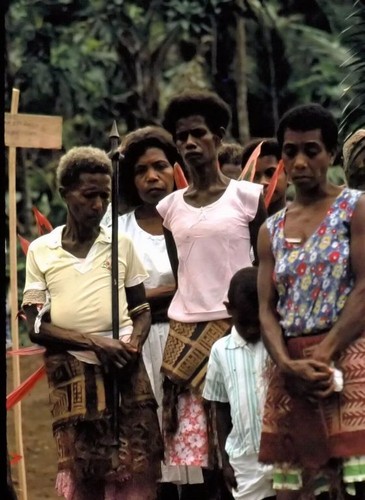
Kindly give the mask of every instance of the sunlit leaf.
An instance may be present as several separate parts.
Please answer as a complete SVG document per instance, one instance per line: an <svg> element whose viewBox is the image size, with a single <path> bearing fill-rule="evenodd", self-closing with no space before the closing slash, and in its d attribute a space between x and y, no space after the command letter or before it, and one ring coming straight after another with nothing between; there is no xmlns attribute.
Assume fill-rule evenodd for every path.
<svg viewBox="0 0 365 500"><path fill-rule="evenodd" d="M20 401L34 386L45 374L45 366L43 365L40 367L14 390L7 396L6 401L6 406L7 412Z"/></svg>
<svg viewBox="0 0 365 500"><path fill-rule="evenodd" d="M38 232L39 236L40 235L47 233L53 230L53 228L51 224L47 218L35 207L33 205L32 209L36 220Z"/></svg>
<svg viewBox="0 0 365 500"><path fill-rule="evenodd" d="M27 254L30 243L30 241L29 241L18 234L18 238L23 252L26 256Z"/></svg>
<svg viewBox="0 0 365 500"><path fill-rule="evenodd" d="M277 185L278 179L282 172L284 168L284 165L283 160L280 160L274 173L269 183L267 188L265 197L264 199L265 207L268 208L271 202L271 200Z"/></svg>
<svg viewBox="0 0 365 500"><path fill-rule="evenodd" d="M182 189L188 186L188 182L182 169L179 163L177 162L176 162L173 167L174 171L174 178L177 189Z"/></svg>
<svg viewBox="0 0 365 500"><path fill-rule="evenodd" d="M251 154L244 167L238 179L239 180L245 180L251 182L253 181L256 170L256 166L257 160L260 155L261 151L261 147L263 142L262 140L256 147Z"/></svg>

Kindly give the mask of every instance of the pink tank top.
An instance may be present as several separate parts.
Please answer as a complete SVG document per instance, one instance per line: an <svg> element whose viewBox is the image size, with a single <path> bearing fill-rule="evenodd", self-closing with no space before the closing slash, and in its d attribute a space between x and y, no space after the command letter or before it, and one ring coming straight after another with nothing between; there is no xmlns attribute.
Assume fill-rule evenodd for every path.
<svg viewBox="0 0 365 500"><path fill-rule="evenodd" d="M252 265L250 254L251 246L249 228L249 222L253 220L256 214L262 186L248 182L231 180L224 194L212 204L199 208L193 207L184 201L183 195L187 188L174 192L163 199L156 207L163 219L163 225L172 232L177 248L179 261L178 274L178 288L172 301L168 312L169 318L183 322L197 322L228 318L229 316L223 303L226 299L230 278L240 269Z"/></svg>

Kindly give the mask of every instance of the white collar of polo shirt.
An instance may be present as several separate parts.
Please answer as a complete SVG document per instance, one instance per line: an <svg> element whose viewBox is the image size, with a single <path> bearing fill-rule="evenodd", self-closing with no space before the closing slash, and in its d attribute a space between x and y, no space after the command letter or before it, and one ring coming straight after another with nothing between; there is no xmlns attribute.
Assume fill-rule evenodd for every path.
<svg viewBox="0 0 365 500"><path fill-rule="evenodd" d="M65 226L66 225L61 225L52 230L51 232L46 235L46 243L49 248L54 249L62 246L62 232ZM102 225L100 225L100 232L94 243L98 242L102 242L111 243L111 230L110 230Z"/></svg>

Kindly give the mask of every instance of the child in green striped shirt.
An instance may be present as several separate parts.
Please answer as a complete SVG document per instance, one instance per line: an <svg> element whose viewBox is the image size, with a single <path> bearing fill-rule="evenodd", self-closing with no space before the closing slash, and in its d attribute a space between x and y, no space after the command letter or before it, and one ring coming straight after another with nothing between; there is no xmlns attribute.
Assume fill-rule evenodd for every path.
<svg viewBox="0 0 365 500"><path fill-rule="evenodd" d="M261 340L258 314L257 277L257 268L249 267L237 272L231 280L226 305L227 310L232 317L232 325L231 333L215 342L212 348L209 360L203 397L207 400L215 402L217 410L217 430L224 478L235 500L261 500L276 497L272 485L272 467L258 462L258 452L260 443L262 410L266 391L262 374L268 355Z"/></svg>

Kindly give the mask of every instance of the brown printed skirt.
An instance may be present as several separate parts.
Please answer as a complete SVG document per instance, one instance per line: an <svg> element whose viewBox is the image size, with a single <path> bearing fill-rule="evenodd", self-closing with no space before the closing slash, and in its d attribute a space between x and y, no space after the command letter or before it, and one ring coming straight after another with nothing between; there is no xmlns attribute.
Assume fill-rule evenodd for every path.
<svg viewBox="0 0 365 500"><path fill-rule="evenodd" d="M227 334L230 329L230 320L226 319L206 322L192 323L186 323L170 320L170 328L164 352L161 371L174 383L185 388L190 388L195 392L201 394L203 389L209 356L213 343Z"/></svg>
<svg viewBox="0 0 365 500"><path fill-rule="evenodd" d="M157 406L141 356L130 366L121 370L105 373L100 366L84 363L67 353L57 354L46 353L45 360L50 392L50 403L53 420L53 433L56 441L58 456L58 470L70 470L76 481L124 481L138 476L158 479L160 475L160 462L163 457L163 447L156 410ZM113 403L113 385L111 372L117 377L119 397L118 417L117 421L119 430L118 441L114 438L112 413Z"/></svg>
<svg viewBox="0 0 365 500"><path fill-rule="evenodd" d="M214 434L213 430L214 424L211 404L203 400L202 395L210 352L214 342L228 334L231 326L231 321L227 319L206 322L186 323L170 320L170 328L164 352L161 371L166 375L164 382L163 411L163 431L167 442L177 431L179 425L177 408L179 395L190 390L200 399L202 407L206 414L208 428L206 429L208 442L209 467L216 461L214 442L213 443Z"/></svg>
<svg viewBox="0 0 365 500"><path fill-rule="evenodd" d="M362 335L343 352L336 363L336 367L343 371L344 387L342 391L316 403L311 403L303 398L291 396L286 389L284 378L275 365L270 368L268 391L264 411L259 460L265 463L287 463L303 467L319 468L333 458L346 458L365 454L365 335ZM288 340L287 348L292 359L302 359L309 357L315 345L323 339L323 335L294 338Z"/></svg>

